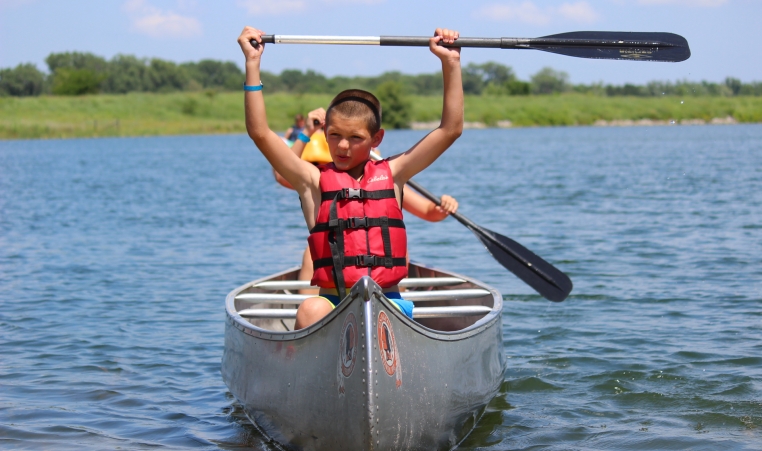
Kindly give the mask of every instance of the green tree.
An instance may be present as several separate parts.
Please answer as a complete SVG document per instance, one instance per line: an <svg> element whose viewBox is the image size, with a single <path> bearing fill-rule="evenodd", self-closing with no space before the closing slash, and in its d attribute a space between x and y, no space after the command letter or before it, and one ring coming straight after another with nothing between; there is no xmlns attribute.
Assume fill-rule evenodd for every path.
<svg viewBox="0 0 762 451"><path fill-rule="evenodd" d="M532 91L537 94L547 94L558 93L566 91L569 89L569 75L565 72L557 71L549 67L545 67L531 77L532 87Z"/></svg>
<svg viewBox="0 0 762 451"><path fill-rule="evenodd" d="M430 95L441 94L443 91L443 81L441 71L431 74L421 74L413 76L410 76L411 91L419 95Z"/></svg>
<svg viewBox="0 0 762 451"><path fill-rule="evenodd" d="M45 60L52 76L52 93L59 95L78 95L98 93L103 89L101 85L108 77L108 64L105 59L91 53L73 52L65 52L63 53L51 53Z"/></svg>
<svg viewBox="0 0 762 451"><path fill-rule="evenodd" d="M206 59L198 62L186 63L180 65L186 72L190 78L199 82L202 87L207 88L213 88L229 90L239 90L244 80L244 75L240 68L233 62L228 62Z"/></svg>
<svg viewBox="0 0 762 451"><path fill-rule="evenodd" d="M109 65L105 59L92 53L72 52L65 52L63 53L51 53L45 60L50 72L54 74L61 68L72 69L88 69L97 73L106 73Z"/></svg>
<svg viewBox="0 0 762 451"><path fill-rule="evenodd" d="M117 93L125 93L145 90L144 84L146 76L147 68L146 60L137 58L131 55L116 55L108 62L108 76L103 85L104 92Z"/></svg>
<svg viewBox="0 0 762 451"><path fill-rule="evenodd" d="M42 94L45 76L34 64L20 64L14 68L0 69L0 96L6 95L15 96L36 96Z"/></svg>
<svg viewBox="0 0 762 451"><path fill-rule="evenodd" d="M727 77L725 80L725 84L730 90L734 96L738 95L741 91L742 87L742 83L739 79L731 77Z"/></svg>
<svg viewBox="0 0 762 451"><path fill-rule="evenodd" d="M144 88L146 91L159 92L165 92L182 91L190 79L187 73L183 68L172 62L154 58L151 60L145 74L144 83Z"/></svg>
<svg viewBox="0 0 762 451"><path fill-rule="evenodd" d="M266 88L268 92L276 92L283 91L284 87L282 82L279 76L273 73L266 71L262 71L260 74L261 81Z"/></svg>
<svg viewBox="0 0 762 451"><path fill-rule="evenodd" d="M382 127L396 129L409 128L412 105L408 98L404 95L404 86L399 82L391 81L387 81L378 86L376 94L382 106Z"/></svg>
<svg viewBox="0 0 762 451"><path fill-rule="evenodd" d="M515 73L510 67L494 62L487 62L482 64L469 63L465 68L462 73L464 93L469 94L479 95L489 87L487 94L493 95L506 93L504 85L516 79Z"/></svg>
<svg viewBox="0 0 762 451"><path fill-rule="evenodd" d="M481 71L478 64L470 63L462 70L462 75L463 89L465 94L477 95L481 94L485 86L485 85Z"/></svg>

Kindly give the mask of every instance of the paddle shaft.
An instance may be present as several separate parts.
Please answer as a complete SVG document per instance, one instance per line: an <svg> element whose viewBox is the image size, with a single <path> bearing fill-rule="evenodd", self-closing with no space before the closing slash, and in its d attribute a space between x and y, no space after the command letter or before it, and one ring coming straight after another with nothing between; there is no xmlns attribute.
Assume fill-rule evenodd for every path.
<svg viewBox="0 0 762 451"><path fill-rule="evenodd" d="M594 47L627 48L648 48L671 47L676 46L672 43L661 41L636 40L556 38L549 37L533 38L475 38L461 37L451 44L439 44L448 47L493 48L508 49L531 49L539 47ZM317 36L280 35L262 35L262 42L276 44L314 44L349 45L409 46L428 47L430 38L417 36ZM252 41L252 45L257 45L256 41Z"/></svg>
<svg viewBox="0 0 762 451"><path fill-rule="evenodd" d="M492 236L475 223L461 214L457 213L451 213L450 215L475 233L486 238L495 245L531 270L545 281L558 288L561 288L551 277L509 248L502 243L492 238ZM440 205L440 199L413 180L408 180L407 184L417 191L422 195L437 205Z"/></svg>

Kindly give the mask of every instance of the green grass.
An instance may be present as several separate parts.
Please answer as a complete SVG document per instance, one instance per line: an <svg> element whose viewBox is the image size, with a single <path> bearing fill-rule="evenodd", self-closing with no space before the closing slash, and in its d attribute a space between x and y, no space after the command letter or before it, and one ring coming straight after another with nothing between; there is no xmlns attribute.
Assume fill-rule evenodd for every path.
<svg viewBox="0 0 762 451"><path fill-rule="evenodd" d="M200 93L104 95L91 95L79 97L47 96L22 98L0 97L0 139L57 138L110 136L138 136L231 133L245 133L242 93ZM731 116L740 122L762 122L762 97L670 97L650 98L628 97L604 97L576 94L549 96L505 97L470 96L466 98L466 121L493 124L501 120L510 120L516 126L590 125L599 120L669 120L700 119L708 121L714 118ZM332 96L311 94L299 95L277 93L266 95L270 127L281 132L290 126L294 114L327 105ZM433 96L413 96L412 121L425 122L439 120L442 98Z"/></svg>

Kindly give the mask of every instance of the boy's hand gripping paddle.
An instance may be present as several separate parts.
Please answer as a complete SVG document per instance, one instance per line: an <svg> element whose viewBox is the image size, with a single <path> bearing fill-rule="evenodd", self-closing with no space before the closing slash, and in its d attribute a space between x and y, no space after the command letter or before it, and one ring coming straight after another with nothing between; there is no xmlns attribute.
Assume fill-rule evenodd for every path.
<svg viewBox="0 0 762 451"><path fill-rule="evenodd" d="M530 49L583 58L646 61L678 62L687 60L691 54L687 40L680 35L662 32L627 32L581 31L558 34L536 38L474 38L460 37L452 44L439 44L451 47L462 47L516 49ZM390 36L307 36L285 35L262 35L262 43L283 44L331 44L397 46L415 46L428 47L430 37ZM258 46L257 41L251 40L252 45Z"/></svg>
<svg viewBox="0 0 762 451"><path fill-rule="evenodd" d="M497 261L531 287L546 299L556 302L560 302L566 299L573 287L573 283L568 276L555 267L520 244L502 235L482 227L478 225L459 213L449 214L473 232ZM408 180L407 184L434 203L440 206L440 199L412 180ZM371 151L371 158L379 161L382 157Z"/></svg>

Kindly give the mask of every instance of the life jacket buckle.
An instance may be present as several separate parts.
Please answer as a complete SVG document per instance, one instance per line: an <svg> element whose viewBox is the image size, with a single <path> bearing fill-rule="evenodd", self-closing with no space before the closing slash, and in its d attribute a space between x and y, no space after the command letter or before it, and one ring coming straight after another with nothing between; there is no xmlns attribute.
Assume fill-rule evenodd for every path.
<svg viewBox="0 0 762 451"><path fill-rule="evenodd" d="M365 267L376 266L376 257L373 255L358 255L357 258L357 266Z"/></svg>
<svg viewBox="0 0 762 451"><path fill-rule="evenodd" d="M349 228L353 229L362 228L367 228L368 224L367 217L352 217L348 218Z"/></svg>
<svg viewBox="0 0 762 451"><path fill-rule="evenodd" d="M346 188L343 189L343 194L345 199L361 199L362 197L362 190L360 189Z"/></svg>

